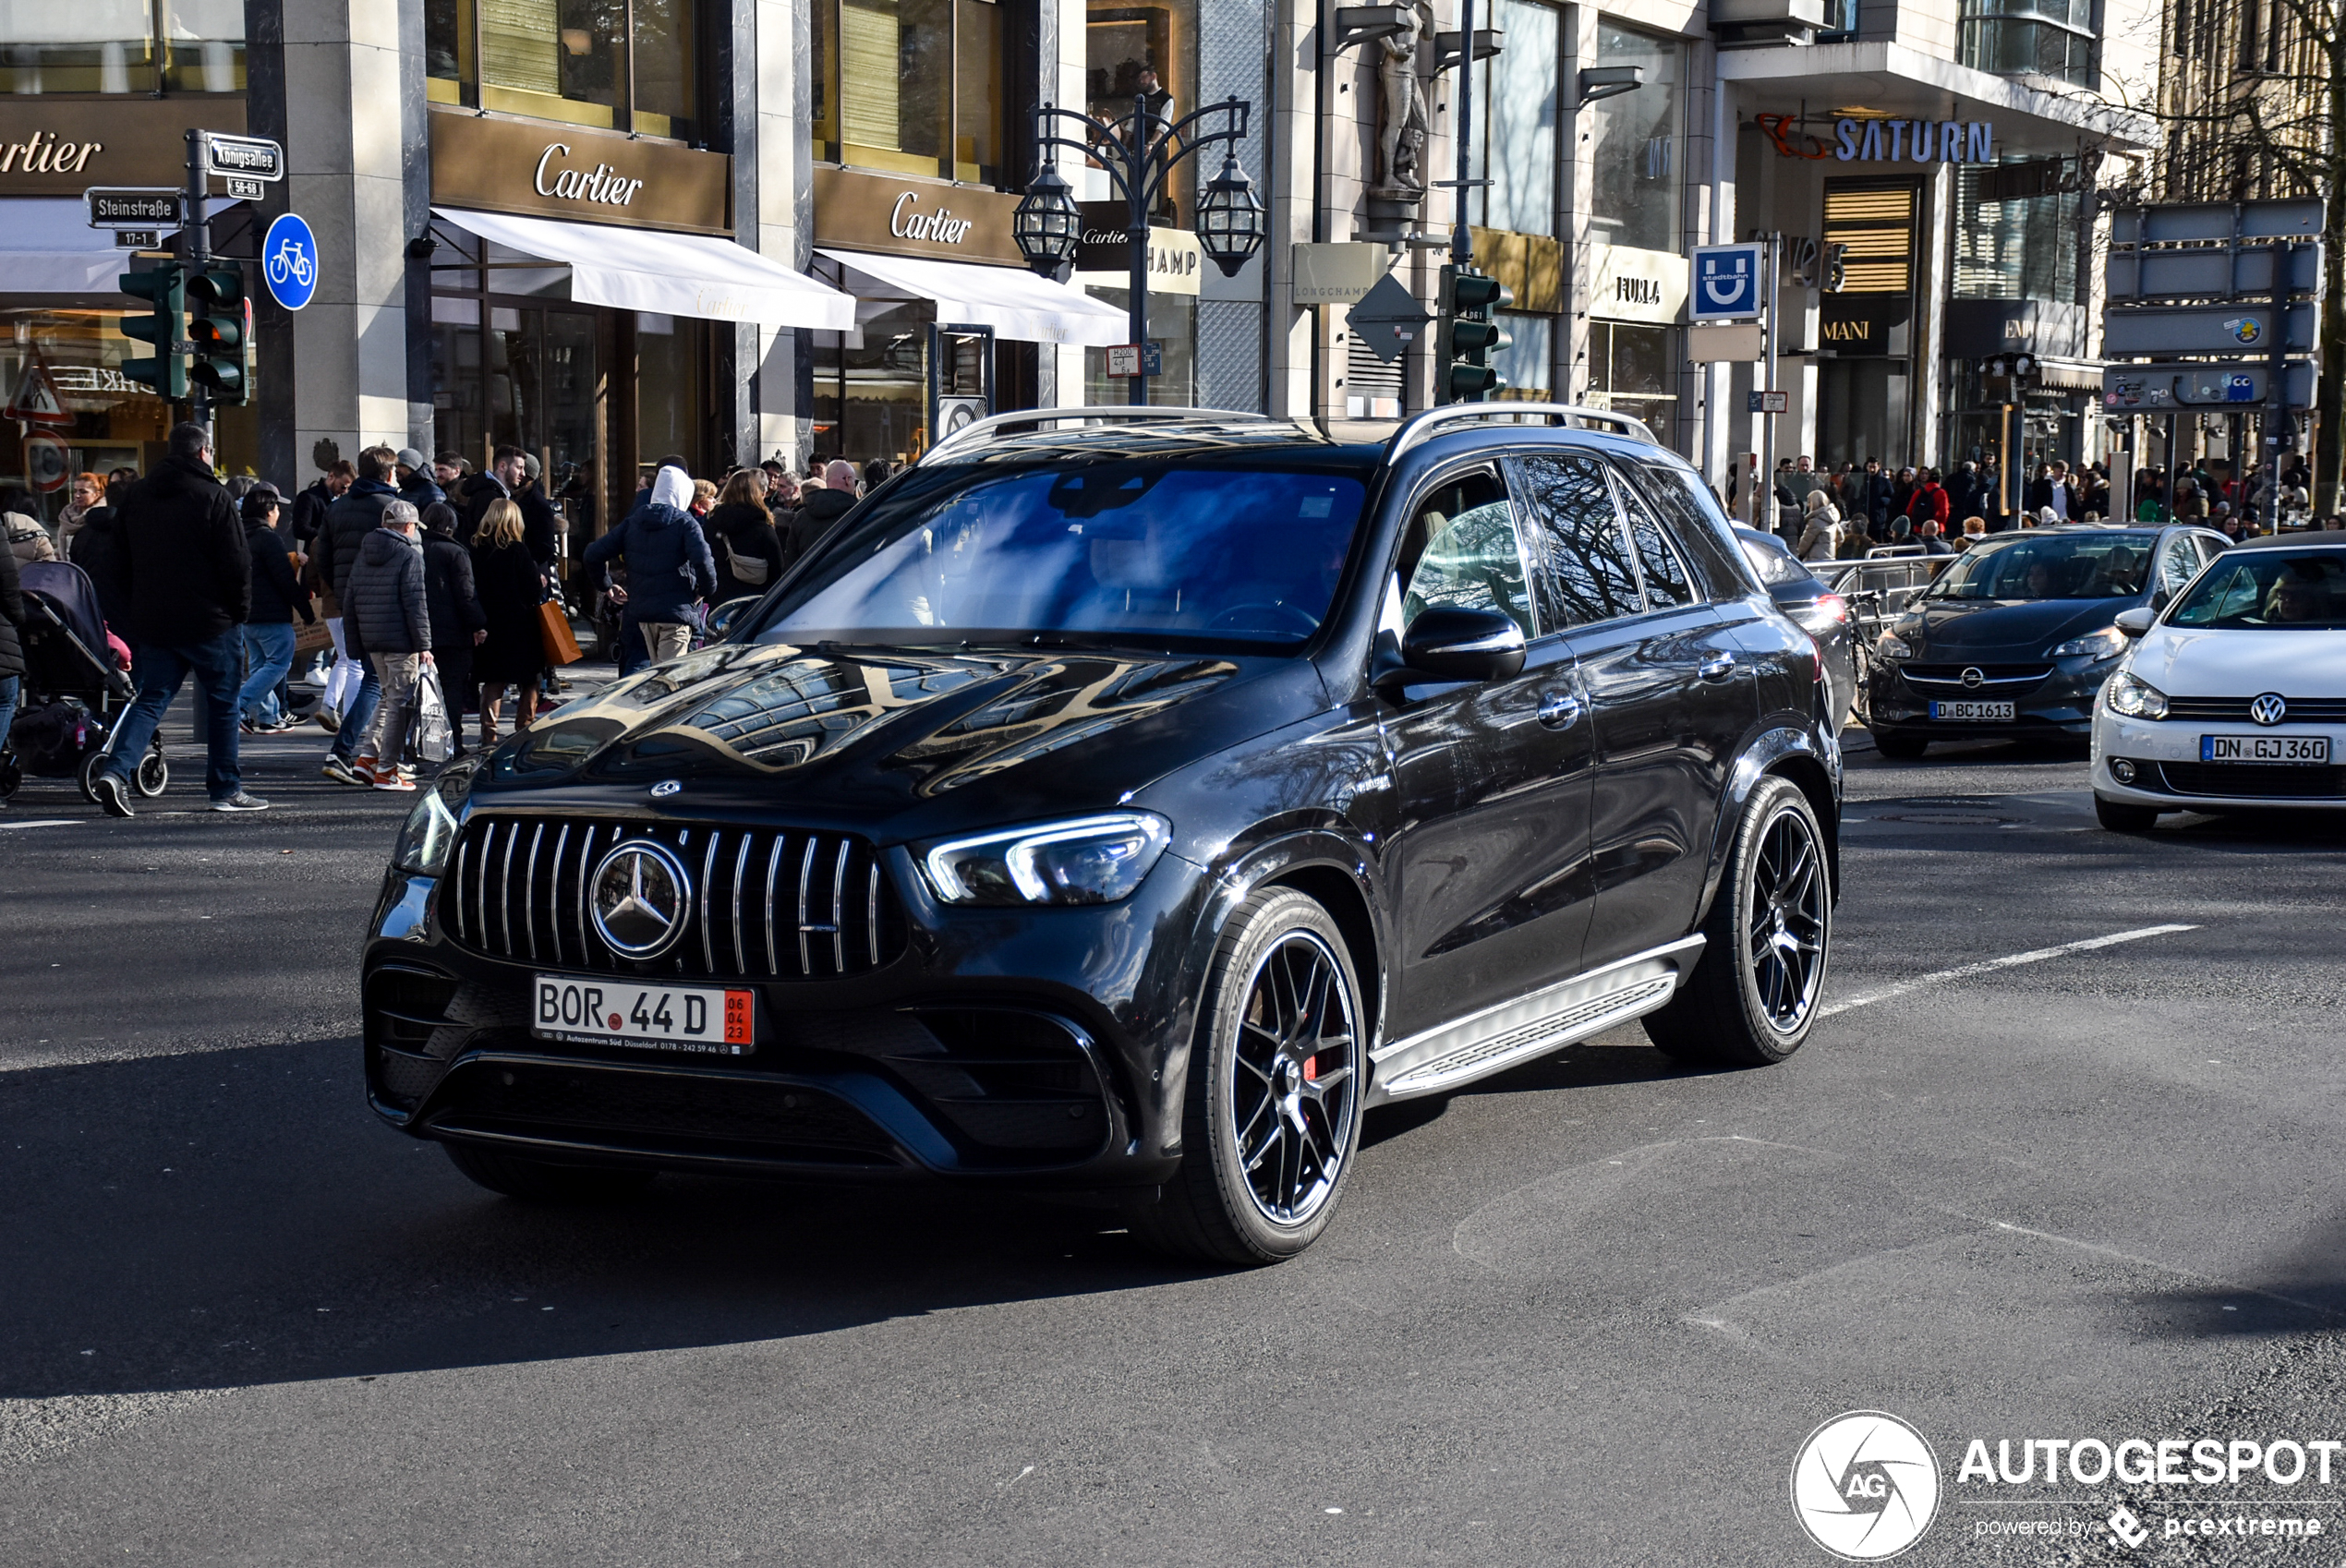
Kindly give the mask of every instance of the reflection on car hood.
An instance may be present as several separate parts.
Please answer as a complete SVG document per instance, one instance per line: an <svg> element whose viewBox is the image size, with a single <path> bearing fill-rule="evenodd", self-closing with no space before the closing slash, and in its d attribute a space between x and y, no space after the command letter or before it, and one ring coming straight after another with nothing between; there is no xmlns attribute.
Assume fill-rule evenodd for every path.
<svg viewBox="0 0 2346 1568"><path fill-rule="evenodd" d="M1914 658L1928 662L1962 659L1982 662L2021 663L2042 660L2055 645L2110 624L2118 613L2142 599L2108 598L2085 600L1994 601L1934 600L1917 603L1896 625L1896 633L1915 650Z"/></svg>
<svg viewBox="0 0 2346 1568"><path fill-rule="evenodd" d="M1084 809L1088 789L1113 798L1206 750L1268 730L1294 717L1295 702L1280 695L1300 674L1315 697L1319 683L1307 660L1040 649L922 650L722 645L641 673L562 708L500 749L490 766L487 788L632 785L629 794L665 779L686 780L699 802L721 795L871 818L951 796L982 780L1002 781L983 795L998 809Z"/></svg>
<svg viewBox="0 0 2346 1568"><path fill-rule="evenodd" d="M2346 630L2195 630L2159 625L2142 638L2128 667L2134 675L2171 696L2227 697L2245 698L2270 692L2304 698L2346 698Z"/></svg>

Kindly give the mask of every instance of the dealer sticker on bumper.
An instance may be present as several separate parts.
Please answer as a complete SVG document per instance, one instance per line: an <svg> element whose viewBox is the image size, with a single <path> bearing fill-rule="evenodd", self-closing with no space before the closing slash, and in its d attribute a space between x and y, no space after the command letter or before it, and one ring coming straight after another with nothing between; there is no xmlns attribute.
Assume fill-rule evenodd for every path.
<svg viewBox="0 0 2346 1568"><path fill-rule="evenodd" d="M728 1055L744 1055L753 1051L754 993L748 990L642 985L634 983L541 974L535 977L532 1032L537 1037L574 1043L604 1044Z"/></svg>

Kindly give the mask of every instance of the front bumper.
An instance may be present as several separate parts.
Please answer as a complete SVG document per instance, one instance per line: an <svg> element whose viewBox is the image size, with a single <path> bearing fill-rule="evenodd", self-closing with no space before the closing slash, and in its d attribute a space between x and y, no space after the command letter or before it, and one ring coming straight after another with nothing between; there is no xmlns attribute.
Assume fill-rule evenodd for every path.
<svg viewBox="0 0 2346 1568"><path fill-rule="evenodd" d="M2091 732L2097 694L2119 661L2116 657L2099 660L2074 657L2051 662L2051 671L2035 684L2020 690L1918 690L1907 682L1900 666L1885 661L1876 664L1868 682L1868 729L1929 741L2051 739L2057 737L2086 738ZM1968 699L2013 701L2015 714L2011 721L1938 720L1931 717L1931 702Z"/></svg>
<svg viewBox="0 0 2346 1568"><path fill-rule="evenodd" d="M2098 707L2093 724L2091 777L2093 791L2108 800L2171 811L2281 809L2346 810L2346 730L2343 725L2279 725L2266 730L2253 725L2205 719L2132 720ZM2247 764L2202 764L2200 741L2205 733L2252 733L2279 737L2328 736L2333 762L2327 766ZM2122 782L2112 767L2121 760L2133 766L2134 778Z"/></svg>
<svg viewBox="0 0 2346 1568"><path fill-rule="evenodd" d="M415 1136L559 1159L738 1174L875 1180L940 1177L1077 1188L1153 1186L1169 1178L1180 1160L1179 1092L1197 985L1185 959L1213 893L1209 878L1168 853L1130 899L1112 907L1039 910L946 910L925 900L907 859L891 867L913 916L907 950L875 971L845 977L781 980L683 974L676 982L756 993L755 1049L721 1063L653 1050L555 1043L531 1033L532 975L579 972L574 965L514 962L464 947L439 922L434 881L389 872L362 962L365 1067L369 1104L388 1125Z"/></svg>

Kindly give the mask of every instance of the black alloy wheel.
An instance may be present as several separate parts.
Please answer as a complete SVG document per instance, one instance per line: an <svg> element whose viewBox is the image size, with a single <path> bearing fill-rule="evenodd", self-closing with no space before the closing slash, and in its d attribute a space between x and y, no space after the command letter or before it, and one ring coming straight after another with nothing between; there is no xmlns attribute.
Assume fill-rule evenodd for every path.
<svg viewBox="0 0 2346 1568"><path fill-rule="evenodd" d="M1182 1167L1155 1201L1137 1207L1134 1229L1158 1247L1203 1260L1245 1265L1277 1261L1302 1251L1326 1228L1357 1151L1368 1066L1359 983L1340 930L1324 907L1300 892L1276 887L1254 895L1234 914L1217 948L1186 1084Z"/></svg>
<svg viewBox="0 0 2346 1568"><path fill-rule="evenodd" d="M1830 959L1832 894L1821 826L1807 798L1788 778L1762 778L1746 805L1718 893L1701 928L1707 943L1698 963L1668 1005L1643 1020L1649 1037L1663 1053L1691 1064L1758 1067L1780 1062L1798 1049L1816 1020Z"/></svg>

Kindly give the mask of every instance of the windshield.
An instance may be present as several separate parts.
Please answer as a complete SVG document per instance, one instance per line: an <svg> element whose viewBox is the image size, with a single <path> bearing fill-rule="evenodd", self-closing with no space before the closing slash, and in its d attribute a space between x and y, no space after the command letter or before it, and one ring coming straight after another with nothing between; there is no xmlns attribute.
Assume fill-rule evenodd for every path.
<svg viewBox="0 0 2346 1568"><path fill-rule="evenodd" d="M2346 551L2243 551L2225 554L2196 581L2168 614L2170 625L2213 629L2346 629Z"/></svg>
<svg viewBox="0 0 2346 1568"><path fill-rule="evenodd" d="M2025 537L1977 547L1960 557L1928 589L1928 598L1984 599L2005 601L2121 598L2141 596L2149 579L2156 534L2114 532Z"/></svg>
<svg viewBox="0 0 2346 1568"><path fill-rule="evenodd" d="M1366 500L1363 483L1348 473L1280 471L1145 460L1001 471L949 466L929 482L918 472L876 501L853 532L829 543L807 577L792 584L761 616L756 641L915 645L1069 639L1217 645L1242 643L1290 647L1309 638L1327 614Z"/></svg>

